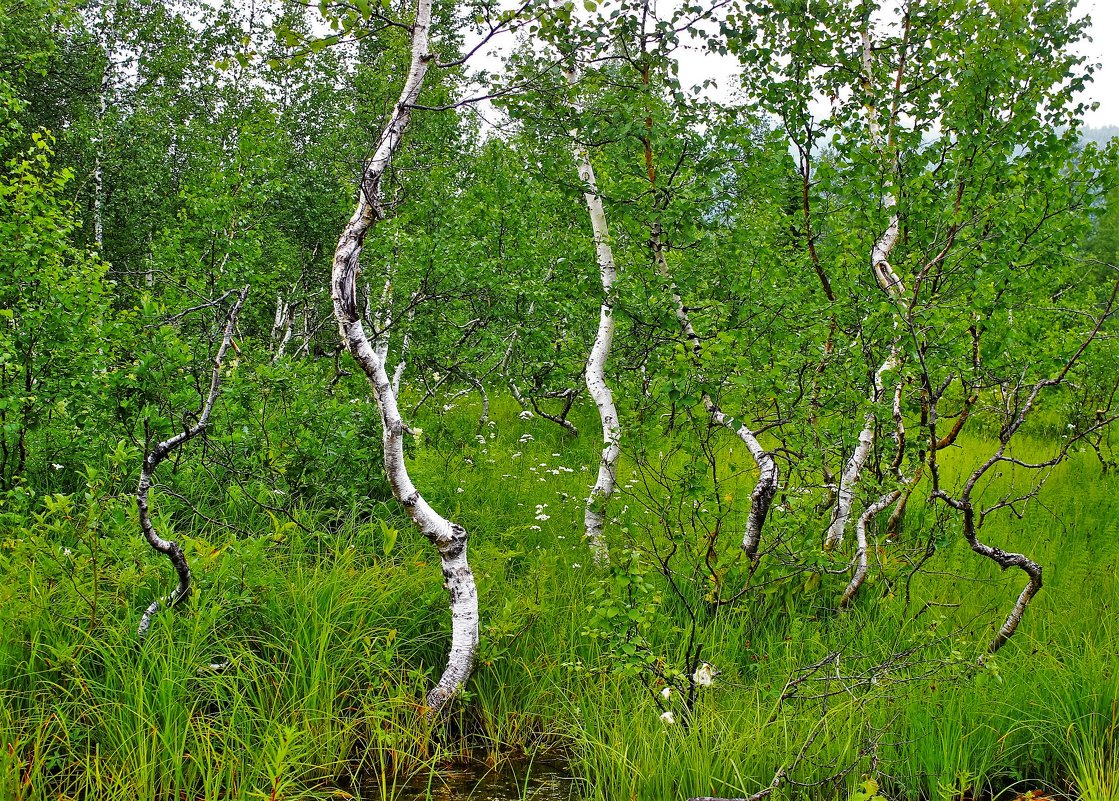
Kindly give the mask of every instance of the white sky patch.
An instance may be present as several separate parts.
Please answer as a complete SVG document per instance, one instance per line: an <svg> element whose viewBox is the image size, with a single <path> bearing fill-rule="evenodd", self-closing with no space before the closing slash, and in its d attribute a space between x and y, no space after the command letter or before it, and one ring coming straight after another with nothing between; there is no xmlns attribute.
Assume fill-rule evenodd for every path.
<svg viewBox="0 0 1119 801"><path fill-rule="evenodd" d="M1084 123L1092 127L1119 126L1119 0L1081 0L1079 13L1091 15L1090 40L1082 42L1076 52L1099 66L1085 96L1085 100L1098 103L1098 108L1085 114ZM715 101L729 101L734 95L738 85L739 66L736 58L707 52L702 39L681 34L681 46L675 54L679 67L680 83L686 89L710 79L715 81L715 87L707 89L706 96ZM476 69L483 68L500 75L502 59L513 43L513 36L503 35L497 37L471 60L471 66ZM576 16L584 16L578 3Z"/></svg>
<svg viewBox="0 0 1119 801"><path fill-rule="evenodd" d="M1092 22L1089 35L1093 41L1085 42L1078 48L1078 52L1100 66L1086 94L1088 99L1099 103L1099 109L1085 115L1085 123L1092 127L1119 126L1119 0L1082 0L1081 10L1090 15Z"/></svg>

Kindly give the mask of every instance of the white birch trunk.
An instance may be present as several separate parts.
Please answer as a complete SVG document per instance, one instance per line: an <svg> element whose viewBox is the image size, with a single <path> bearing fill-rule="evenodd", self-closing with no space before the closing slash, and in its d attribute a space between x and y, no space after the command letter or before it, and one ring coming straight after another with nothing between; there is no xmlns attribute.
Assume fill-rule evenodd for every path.
<svg viewBox="0 0 1119 801"><path fill-rule="evenodd" d="M897 169L896 157L883 152L892 145L888 138L884 139L873 98L873 56L869 31L866 27L861 32L864 102L872 146L888 160L890 174L889 185L882 204L891 214L886 230L875 241L871 250L871 264L876 280L893 301L902 302L906 287L891 265L889 259L899 236L900 222L897 210L897 196L893 185ZM841 473L835 510L823 545L830 550L842 545L846 528L852 512L855 489L874 444L877 415L873 410L867 414L854 451ZM876 404L882 399L882 374L897 367L898 353L895 342L890 348L886 358L876 371L870 401Z"/></svg>
<svg viewBox="0 0 1119 801"><path fill-rule="evenodd" d="M610 235L590 156L573 130L572 135L572 150L583 186L583 195L590 215L599 274L602 280L602 305L599 311L598 327L587 363L586 377L587 386L602 422L602 456L598 466L598 478L591 490L583 517L586 538L590 542L595 561L601 564L609 562L610 556L602 530L606 515L606 506L617 482L617 467L622 431L610 386L606 382L606 365L614 339L614 281L619 273L614 263L614 251L610 244ZM567 71L566 76L569 83L575 83L575 73Z"/></svg>
<svg viewBox="0 0 1119 801"><path fill-rule="evenodd" d="M173 450L201 433L207 424L220 389L222 367L225 355L232 341L234 328L237 318L249 291L247 284L239 293L227 317L222 340L214 359L209 391L194 425L159 443L145 455L136 492L138 517L141 529L150 546L169 559L178 577L177 585L165 602L169 608L185 600L191 592L191 575L189 565L181 548L176 542L162 538L156 531L151 521L149 507L149 493L157 467ZM152 619L164 603L157 598L144 610L137 632L139 639L143 640L149 631Z"/></svg>
<svg viewBox="0 0 1119 801"><path fill-rule="evenodd" d="M842 545L846 527L850 518L857 484L874 445L877 414L872 410L865 417L864 426L859 435L858 442L840 477L835 512L827 534L825 545L826 549L833 549ZM875 404L880 402L884 391L883 380L884 373L895 368L897 361L897 350L892 344L888 355L875 373L870 401Z"/></svg>
<svg viewBox="0 0 1119 801"><path fill-rule="evenodd" d="M282 293L277 294L277 305L271 337L273 344L273 352L272 363L277 362L284 354L292 335L292 328L294 320L294 307L283 299Z"/></svg>
<svg viewBox="0 0 1119 801"><path fill-rule="evenodd" d="M106 64L99 87L98 96L98 109L95 121L96 129L94 138L93 199L92 210L94 239L97 250L101 251L103 247L103 195L104 126L108 107L108 96L112 90L114 73L115 29L115 13L110 20L110 15L102 8L100 38L106 60Z"/></svg>
<svg viewBox="0 0 1119 801"><path fill-rule="evenodd" d="M294 358L307 357L310 352L310 344L313 334L309 317L310 311L308 304L304 302L301 314L302 326L301 340L300 345L293 354Z"/></svg>
<svg viewBox="0 0 1119 801"><path fill-rule="evenodd" d="M874 503L867 507L859 517L856 523L856 540L857 544L855 560L856 566L854 573L842 596L840 603L840 608L848 607L863 584L868 570L868 548L866 532L868 522L898 499L901 494L901 490L895 490L882 496Z"/></svg>
<svg viewBox="0 0 1119 801"><path fill-rule="evenodd" d="M385 283L382 293L380 304L376 314L371 320L375 333L375 351L382 362L387 363L390 341L390 330L392 322L392 285L390 277Z"/></svg>
<svg viewBox="0 0 1119 801"><path fill-rule="evenodd" d="M432 0L418 0L416 18L412 27L411 62L404 86L372 159L364 167L355 212L343 230L333 258L331 287L334 311L346 347L370 380L382 419L385 470L394 495L424 536L428 538L439 552L452 616L452 637L445 671L427 696L427 705L434 715L459 691L471 674L479 635L478 597L474 578L467 560L467 530L437 513L414 487L405 464L403 449L404 424L385 365L373 348L365 332L358 307L356 281L363 242L371 227L384 217L382 179L408 125L412 106L418 97L432 55L429 45Z"/></svg>
<svg viewBox="0 0 1119 801"><path fill-rule="evenodd" d="M408 310L405 318L407 325L402 338L400 351L392 379L393 394L399 397L402 378L407 365L407 358L411 337L411 326L414 320L415 312L415 305L419 297L419 292L414 292L410 297Z"/></svg>
<svg viewBox="0 0 1119 801"><path fill-rule="evenodd" d="M708 394L704 392L703 403L713 421L733 432L746 446L759 470L759 478L751 494L751 506L743 536L742 545L743 551L752 559L756 557L760 542L761 532L779 484L779 472L775 459L763 447L753 431L747 425L738 423L731 417L725 414ZM674 282L663 251L659 226L654 225L651 238L657 270L669 284L676 317L697 362L702 355L702 344L691 322L690 317Z"/></svg>

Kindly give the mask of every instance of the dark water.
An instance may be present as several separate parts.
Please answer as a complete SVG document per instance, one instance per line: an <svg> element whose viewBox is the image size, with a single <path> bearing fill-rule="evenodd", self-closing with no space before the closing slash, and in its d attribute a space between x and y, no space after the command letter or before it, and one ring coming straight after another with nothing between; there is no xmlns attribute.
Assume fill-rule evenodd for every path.
<svg viewBox="0 0 1119 801"><path fill-rule="evenodd" d="M505 762L495 769L482 764L442 768L431 773L423 773L407 781L398 780L394 788L390 779L383 790L380 780L371 781L363 790L360 798L381 801L453 801L578 801L579 780L572 775L567 764L560 759L539 757L531 760Z"/></svg>

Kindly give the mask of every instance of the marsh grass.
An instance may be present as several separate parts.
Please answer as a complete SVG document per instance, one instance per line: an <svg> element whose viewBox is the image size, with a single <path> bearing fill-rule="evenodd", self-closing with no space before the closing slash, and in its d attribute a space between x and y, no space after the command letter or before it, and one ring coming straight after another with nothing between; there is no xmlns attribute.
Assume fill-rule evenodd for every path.
<svg viewBox="0 0 1119 801"><path fill-rule="evenodd" d="M982 536L1004 547L1024 549L1045 566L1045 587L1031 605L1019 633L980 668L976 660L1021 588L1021 576L1001 572L966 549L952 521L913 497L901 545L880 544L870 581L849 613L833 610L845 577L818 571L776 583L743 603L703 615L696 634L720 675L700 693L686 725L663 723L656 691L614 663L616 654L586 631L601 581L581 536L582 504L598 455L590 436L574 439L545 421L518 419L516 407L496 401L493 425L479 428L473 406L426 415L411 457L416 480L433 503L469 528L485 628L476 675L446 720L433 722L423 714L423 695L442 662L448 619L435 556L391 506L371 500L345 511L296 508L293 520L267 513L243 491L201 486L194 502L207 517L253 534L249 538L208 522L170 496L157 497L160 523L184 542L199 584L188 606L159 614L147 643L135 644L138 611L167 588L165 569L138 537L126 488L91 481L84 496L7 503L5 519L23 521L2 534L0 573L0 798L287 799L353 796L396 799L407 778L480 756L491 766L528 754L562 750L588 799L659 799L702 794L742 795L756 791L811 740L792 777L810 787L777 797L847 798L868 772L892 799L1013 798L1032 789L1094 801L1119 799L1117 748L1119 555L1116 481L1082 453L1056 469L1024 519L994 517ZM688 624L681 600L659 591L643 636L664 664L682 663ZM908 562L894 554L923 542L931 531L940 538L936 555L902 592ZM615 531L638 539L647 512L622 492ZM798 670L840 652L840 661L784 702L780 696ZM946 453L946 472L960 474L982 439ZM724 486L741 500L748 496L748 478L727 466ZM626 455L619 474L636 494L640 464ZM775 516L770 528L784 536L816 537ZM986 491L1027 479L1007 470ZM1020 451L1046 451L1042 443L1025 443Z"/></svg>

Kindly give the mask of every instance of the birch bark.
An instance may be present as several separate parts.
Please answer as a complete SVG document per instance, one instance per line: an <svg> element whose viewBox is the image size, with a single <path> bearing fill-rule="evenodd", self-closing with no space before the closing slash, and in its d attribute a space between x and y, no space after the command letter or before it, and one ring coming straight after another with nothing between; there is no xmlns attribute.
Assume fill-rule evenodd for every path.
<svg viewBox="0 0 1119 801"><path fill-rule="evenodd" d="M93 187L93 207L92 211L94 240L96 247L99 251L103 248L103 218L104 192L103 185L104 135L105 119L107 114L109 97L113 87L115 66L115 10L111 17L104 3L101 9L101 27L99 34L100 44L104 52L106 63L98 91L98 109L95 120L96 130L94 138L94 163L92 179Z"/></svg>
<svg viewBox="0 0 1119 801"><path fill-rule="evenodd" d="M621 432L618 414L611 389L605 379L605 369L612 345L614 329L614 300L613 287L617 273L604 210L588 150L578 141L577 132L572 131L573 155L584 189L584 196L591 222L603 293L598 330L588 358L585 374L588 390L598 409L603 433L603 448L596 482L590 492L585 509L585 536L589 540L596 562L607 563L609 556L603 533L606 506L616 486L616 465L620 452L619 444ZM576 77L572 70L565 73L568 83L575 83Z"/></svg>
<svg viewBox="0 0 1119 801"><path fill-rule="evenodd" d="M277 305L271 337L273 345L273 352L272 363L276 362L284 355L292 334L292 328L294 321L294 307L283 299L282 293L277 293Z"/></svg>
<svg viewBox="0 0 1119 801"><path fill-rule="evenodd" d="M898 238L900 229L895 182L897 171L896 154L886 153L893 150L892 134L884 138L874 101L873 56L869 27L864 27L861 33L861 57L864 74L861 82L864 94L864 106L872 145L888 162L888 188L883 199L883 206L891 213L886 230L875 241L871 250L871 265L878 283L895 303L901 303L906 292L902 280L892 267L889 260ZM853 506L855 489L874 445L877 416L873 410L867 414L855 449L840 475L835 511L825 539L825 548L834 549L842 544ZM898 353L896 340L890 346L888 354L875 373L870 401L875 405L881 401L883 390L883 375L898 365ZM904 46L899 62L897 81L900 86L904 68ZM895 120L891 118L889 122L892 131Z"/></svg>
<svg viewBox="0 0 1119 801"><path fill-rule="evenodd" d="M363 326L357 300L357 276L364 239L372 227L385 216L382 181L387 168L400 145L433 55L429 46L432 0L418 0L415 22L411 28L411 64L402 90L373 156L364 166L355 210L341 235L333 257L331 286L334 311L344 343L371 383L382 421L385 470L394 495L419 530L438 549L452 617L452 635L446 668L426 699L431 714L439 712L471 675L479 633L478 597L473 575L467 559L467 530L436 512L413 485L405 464L402 444L405 426L398 407L397 396L384 363L372 346Z"/></svg>
<svg viewBox="0 0 1119 801"><path fill-rule="evenodd" d="M738 423L722 411L709 394L705 392L702 399L706 410L714 422L732 431L746 446L759 470L759 478L751 494L751 506L743 536L742 549L752 560L757 556L761 534L779 482L779 471L775 459L761 444L754 432L747 425ZM676 317L697 363L702 353L702 344L691 322L690 317L674 282L664 254L659 226L654 225L651 238L657 271L669 284Z"/></svg>
<svg viewBox="0 0 1119 801"><path fill-rule="evenodd" d="M397 364L393 373L392 382L392 389L395 396L399 397L402 378L407 366L407 356L411 341L411 328L415 315L415 305L419 298L419 293L415 292L410 296L408 309L405 316L407 326L403 334Z"/></svg>
<svg viewBox="0 0 1119 801"><path fill-rule="evenodd" d="M872 504L865 508L856 523L856 568L852 577L842 596L840 603L841 608L847 608L863 584L868 570L868 549L866 531L868 522L899 498L901 494L901 490L895 490L882 496Z"/></svg>
<svg viewBox="0 0 1119 801"><path fill-rule="evenodd" d="M156 469L171 452L203 431L207 424L220 389L222 367L225 355L231 343L237 318L249 291L247 284L240 292L228 314L221 344L214 358L209 391L194 425L159 443L145 455L136 492L139 523L142 531L150 546L169 559L178 577L177 585L165 602L168 607L173 607L186 599L191 591L191 574L188 562L178 543L162 538L151 523L149 495ZM163 602L157 598L144 610L137 632L138 638L142 641L149 631L153 617L159 610Z"/></svg>

